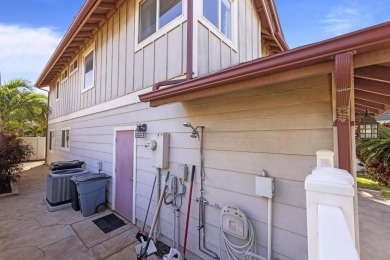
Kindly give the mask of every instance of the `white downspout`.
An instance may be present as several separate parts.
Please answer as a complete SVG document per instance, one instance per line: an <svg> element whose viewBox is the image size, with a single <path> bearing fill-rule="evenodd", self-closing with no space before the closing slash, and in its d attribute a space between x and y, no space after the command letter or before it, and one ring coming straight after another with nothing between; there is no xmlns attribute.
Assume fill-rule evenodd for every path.
<svg viewBox="0 0 390 260"><path fill-rule="evenodd" d="M268 232L268 236L267 257L268 260L271 260L272 252L272 198L268 198Z"/></svg>

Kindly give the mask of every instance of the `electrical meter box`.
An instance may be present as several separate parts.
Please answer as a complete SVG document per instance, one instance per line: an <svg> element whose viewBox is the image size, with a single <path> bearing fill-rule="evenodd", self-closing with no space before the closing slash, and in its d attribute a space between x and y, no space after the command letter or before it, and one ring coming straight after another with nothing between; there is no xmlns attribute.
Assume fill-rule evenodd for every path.
<svg viewBox="0 0 390 260"><path fill-rule="evenodd" d="M169 140L170 138L169 133L159 133L154 135L153 135L151 139L155 141L157 145L156 146L155 150L152 151L152 162L154 167L163 169L169 167Z"/></svg>

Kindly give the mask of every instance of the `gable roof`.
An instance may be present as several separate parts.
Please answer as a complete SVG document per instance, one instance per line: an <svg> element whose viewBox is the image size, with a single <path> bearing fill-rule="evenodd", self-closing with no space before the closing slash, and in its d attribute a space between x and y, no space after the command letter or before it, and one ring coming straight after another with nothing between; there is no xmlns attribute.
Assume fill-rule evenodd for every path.
<svg viewBox="0 0 390 260"><path fill-rule="evenodd" d="M330 73L334 72L334 56L341 53L350 52L354 53L355 108L357 117L361 117L367 107L376 117L390 110L390 22L388 22L331 39L308 45L242 64L211 74L168 87L140 95L141 102L151 102L151 106L157 106L163 104L232 92L240 90L274 84L301 78ZM245 80L253 80L253 84L239 84Z"/></svg>
<svg viewBox="0 0 390 260"><path fill-rule="evenodd" d="M51 57L35 83L35 87L43 87L48 86L53 79L60 73L79 52L94 36L101 27L115 12L126 0L86 0L86 1ZM283 51L288 49L287 44L285 43L275 7L274 0L254 0L255 4L262 23L262 35L263 43L267 45L272 53Z"/></svg>

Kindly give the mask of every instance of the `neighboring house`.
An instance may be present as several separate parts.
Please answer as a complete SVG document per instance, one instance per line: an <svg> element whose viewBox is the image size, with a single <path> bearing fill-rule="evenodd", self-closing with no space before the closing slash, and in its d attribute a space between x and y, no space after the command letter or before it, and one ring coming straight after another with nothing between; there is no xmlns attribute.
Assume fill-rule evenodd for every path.
<svg viewBox="0 0 390 260"><path fill-rule="evenodd" d="M316 165L316 151L323 149L335 151L335 166L354 172L354 139L352 122L356 120L354 110L363 111L368 107L371 113L381 114L390 109L389 89L380 84L389 84L390 40L390 24L381 25L329 40L288 51L281 30L273 1L230 0L202 1L180 0L145 0L141 1L87 0L37 81L37 87L50 86L49 104L53 111L49 119L48 147L47 162L77 159L85 161L88 169L97 171L99 161L103 163L103 171L113 176L108 188L108 204L115 210L134 222L143 222L154 177L158 172L148 142L159 133L170 133L169 165L160 171L164 176L169 169L175 175L180 164L197 165L190 221L188 251L202 258L208 257L198 250L198 204L196 200L200 195L200 159L198 138L190 138L191 130L183 126L183 122L190 122L195 126L204 126L204 157L205 167L204 196L209 202L206 211L206 246L218 253L219 243L220 208L211 205L234 205L240 207L252 222L256 233L259 252L265 257L267 249L267 200L256 196L254 181L264 168L271 177L275 177L275 195L273 199L273 256L282 259L306 259L308 251L305 191L303 181ZM173 239L173 213L171 207L164 206L160 217L161 235ZM188 186L180 216L180 239L182 244L188 198L189 182L183 182ZM147 124L146 138L134 138L134 130L139 123ZM148 221L149 225L156 205L154 201ZM227 258L223 251L222 260Z"/></svg>
<svg viewBox="0 0 390 260"><path fill-rule="evenodd" d="M384 114L377 118L378 121L381 122L390 122L390 113L385 113L387 114Z"/></svg>

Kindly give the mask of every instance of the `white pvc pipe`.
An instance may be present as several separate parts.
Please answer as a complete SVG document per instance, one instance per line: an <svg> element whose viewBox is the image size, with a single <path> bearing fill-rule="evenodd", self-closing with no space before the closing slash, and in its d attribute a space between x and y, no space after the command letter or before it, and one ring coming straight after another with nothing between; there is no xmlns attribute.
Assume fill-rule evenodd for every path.
<svg viewBox="0 0 390 260"><path fill-rule="evenodd" d="M271 260L272 250L272 198L268 198L268 246L267 251L268 249L267 258L269 260Z"/></svg>

